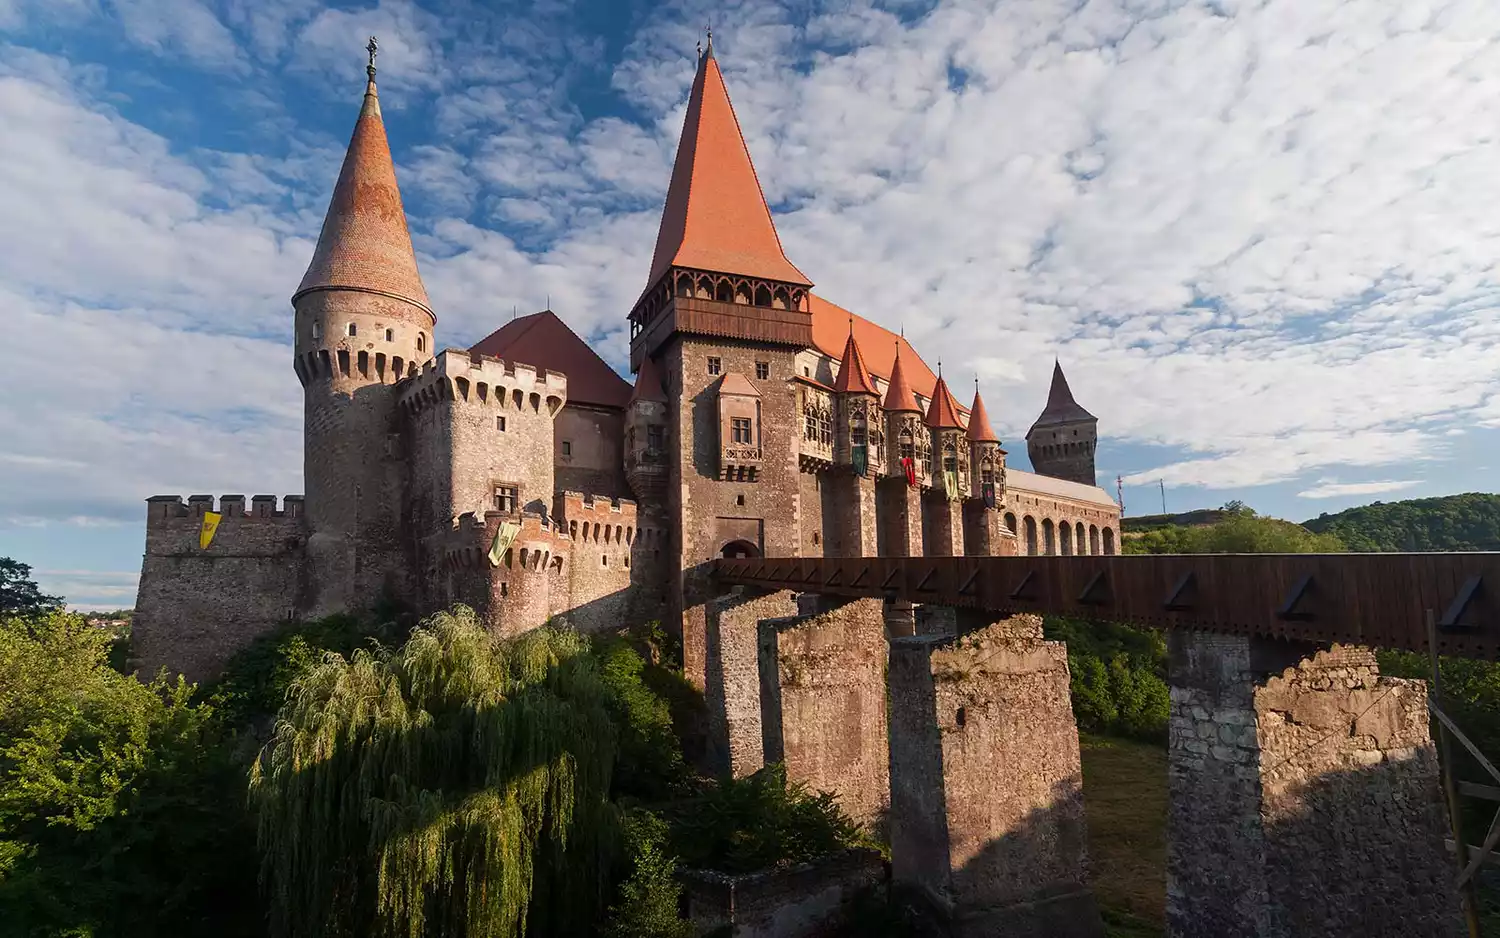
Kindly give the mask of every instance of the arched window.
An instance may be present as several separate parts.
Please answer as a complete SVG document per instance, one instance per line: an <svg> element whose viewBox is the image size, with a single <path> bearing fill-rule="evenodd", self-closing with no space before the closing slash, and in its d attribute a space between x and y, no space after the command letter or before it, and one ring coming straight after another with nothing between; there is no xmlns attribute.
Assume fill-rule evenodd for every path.
<svg viewBox="0 0 1500 938"><path fill-rule="evenodd" d="M1089 551L1091 555L1096 555L1100 554L1100 540L1098 527L1094 525L1089 525Z"/></svg>
<svg viewBox="0 0 1500 938"><path fill-rule="evenodd" d="M1058 528L1060 555L1065 556L1069 556L1073 555L1073 527L1065 521L1060 523Z"/></svg>
<svg viewBox="0 0 1500 938"><path fill-rule="evenodd" d="M417 334L417 350L420 352L425 351L425 334L420 332Z"/></svg>
<svg viewBox="0 0 1500 938"><path fill-rule="evenodd" d="M311 335L314 340L320 339L322 334L321 324L317 321L313 321L311 325Z"/></svg>
<svg viewBox="0 0 1500 938"><path fill-rule="evenodd" d="M1029 556L1036 556L1038 552L1037 527L1034 518L1026 515L1023 522L1024 526L1024 535L1025 553Z"/></svg>
<svg viewBox="0 0 1500 938"><path fill-rule="evenodd" d="M391 327L384 330L384 340L388 342L394 341L394 331Z"/></svg>
<svg viewBox="0 0 1500 938"><path fill-rule="evenodd" d="M1103 531L1104 555L1113 555L1116 553L1115 542L1115 533L1113 529L1106 526Z"/></svg>
<svg viewBox="0 0 1500 938"><path fill-rule="evenodd" d="M1089 553L1086 540L1085 527L1082 522L1078 522L1075 526L1075 538L1076 552L1080 555L1085 555Z"/></svg>
<svg viewBox="0 0 1500 938"><path fill-rule="evenodd" d="M1052 556L1056 555L1056 548L1054 524L1051 519L1047 519L1042 522L1042 554L1046 556Z"/></svg>
<svg viewBox="0 0 1500 938"><path fill-rule="evenodd" d="M348 322L346 329L347 336L353 337L357 335L357 325L353 322Z"/></svg>

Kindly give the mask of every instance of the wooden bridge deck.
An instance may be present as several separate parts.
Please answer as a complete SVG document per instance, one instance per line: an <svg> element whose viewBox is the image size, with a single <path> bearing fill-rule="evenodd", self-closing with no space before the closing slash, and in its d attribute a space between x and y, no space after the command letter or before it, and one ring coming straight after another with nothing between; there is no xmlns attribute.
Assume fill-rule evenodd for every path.
<svg viewBox="0 0 1500 938"><path fill-rule="evenodd" d="M1461 553L1049 556L926 558L767 558L715 560L713 573L719 583L837 595L898 598L913 602L980 609L1006 614L1033 612L1178 628L1426 651L1425 610L1437 615L1440 654L1489 659L1500 657L1500 553Z"/></svg>

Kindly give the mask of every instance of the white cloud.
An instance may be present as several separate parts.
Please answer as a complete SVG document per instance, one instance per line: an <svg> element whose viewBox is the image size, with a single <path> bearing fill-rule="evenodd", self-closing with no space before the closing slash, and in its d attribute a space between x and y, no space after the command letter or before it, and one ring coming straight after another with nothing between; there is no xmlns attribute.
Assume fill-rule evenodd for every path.
<svg viewBox="0 0 1500 938"><path fill-rule="evenodd" d="M162 56L181 56L201 68L234 72L246 71L247 63L232 34L211 8L200 0L108 0L128 39Z"/></svg>
<svg viewBox="0 0 1500 938"><path fill-rule="evenodd" d="M1312 488L1297 493L1299 498L1318 499L1371 495L1403 490L1420 484L1419 480L1396 480L1342 483L1331 480L1319 480L1319 484Z"/></svg>

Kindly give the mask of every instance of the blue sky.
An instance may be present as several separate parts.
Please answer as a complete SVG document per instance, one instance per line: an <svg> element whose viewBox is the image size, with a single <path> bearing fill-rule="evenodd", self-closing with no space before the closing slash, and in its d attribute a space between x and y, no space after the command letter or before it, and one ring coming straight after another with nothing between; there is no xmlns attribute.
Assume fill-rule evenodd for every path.
<svg viewBox="0 0 1500 938"><path fill-rule="evenodd" d="M130 606L143 542L144 498L155 493L300 493L301 400L290 360L290 295L305 268L360 100L366 36L379 35L381 98L441 345L460 346L547 302L623 369L628 307L643 285L702 26L713 23L716 49L788 253L826 297L907 335L963 387L976 372L1015 465L1027 466L1021 436L1042 405L1053 354L1061 355L1078 400L1100 417L1100 481L1123 477L1127 514L1160 510L1159 479L1173 510L1243 500L1261 511L1299 520L1371 500L1492 489L1500 446L1500 212L1500 7L1489 0L1393 4L1380 0L960 0L936 3L315 3L308 0L0 0L0 297L9 344L0 410L0 553L32 564L44 586L82 606Z"/></svg>

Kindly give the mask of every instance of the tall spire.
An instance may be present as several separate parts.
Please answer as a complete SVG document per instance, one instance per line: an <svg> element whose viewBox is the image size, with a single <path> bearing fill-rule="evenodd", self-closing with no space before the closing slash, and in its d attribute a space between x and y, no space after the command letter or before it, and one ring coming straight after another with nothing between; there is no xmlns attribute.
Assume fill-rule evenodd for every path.
<svg viewBox="0 0 1500 938"><path fill-rule="evenodd" d="M893 413L899 412L922 413L914 395L907 381L901 364L900 347L898 343L886 396L882 406L885 411Z"/></svg>
<svg viewBox="0 0 1500 938"><path fill-rule="evenodd" d="M879 394L865 364L853 332L851 319L851 327L840 364L838 375L833 386L834 391L844 393L853 392L874 395Z"/></svg>
<svg viewBox="0 0 1500 938"><path fill-rule="evenodd" d="M926 425L934 429L963 429L958 414L958 406L941 373L936 381L928 411L925 418Z"/></svg>
<svg viewBox="0 0 1500 938"><path fill-rule="evenodd" d="M1074 399L1059 361L1055 361L1047 405L1032 427L1096 419L1093 415L1080 406Z"/></svg>
<svg viewBox="0 0 1500 938"><path fill-rule="evenodd" d="M720 72L710 36L708 48L700 55L659 230L647 288L655 284L670 267L677 266L750 276L808 286L812 284L785 256Z"/></svg>
<svg viewBox="0 0 1500 938"><path fill-rule="evenodd" d="M385 131L374 78L377 46L372 36L369 46L368 81L362 105L311 262L293 298L294 303L305 294L321 290L352 290L386 295L405 300L431 313L429 300L418 270Z"/></svg>
<svg viewBox="0 0 1500 938"><path fill-rule="evenodd" d="M965 438L971 442L977 442L1000 443L999 439L991 425L978 388L978 383L976 378L973 403L970 409L970 416Z"/></svg>

